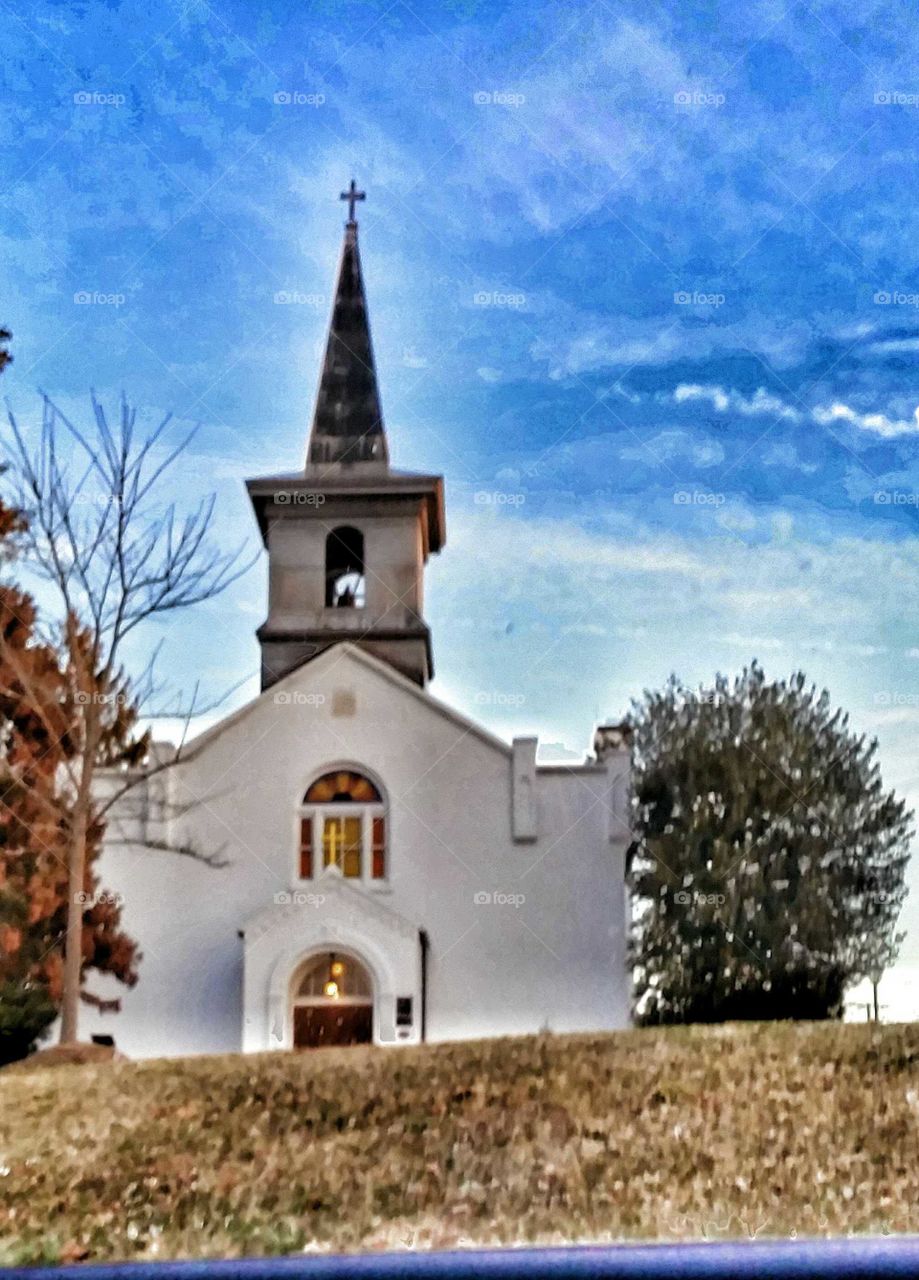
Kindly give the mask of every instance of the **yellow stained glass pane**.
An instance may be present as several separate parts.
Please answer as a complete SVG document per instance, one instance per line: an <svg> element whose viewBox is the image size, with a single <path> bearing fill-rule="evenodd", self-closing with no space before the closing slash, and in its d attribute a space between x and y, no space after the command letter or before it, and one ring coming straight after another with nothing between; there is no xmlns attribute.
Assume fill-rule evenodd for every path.
<svg viewBox="0 0 919 1280"><path fill-rule="evenodd" d="M323 828L323 866L335 865L339 867L347 878L359 878L361 874L362 836L362 822L360 818L325 818Z"/></svg>

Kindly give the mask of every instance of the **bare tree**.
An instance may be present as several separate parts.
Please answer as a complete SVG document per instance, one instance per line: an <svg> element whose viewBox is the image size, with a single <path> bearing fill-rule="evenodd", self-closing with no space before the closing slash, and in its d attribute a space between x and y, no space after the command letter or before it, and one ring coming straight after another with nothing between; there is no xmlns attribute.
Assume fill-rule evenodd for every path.
<svg viewBox="0 0 919 1280"><path fill-rule="evenodd" d="M10 500L27 518L22 557L53 589L59 606L53 613L54 636L76 684L77 748L70 763L67 781L69 828L68 853L68 906L61 1019L61 1043L76 1042L81 988L83 912L88 837L119 797L155 772L177 762L148 755L115 792L100 802L95 785L97 770L109 762L113 730L113 704L127 700L150 715L149 700L159 689L154 679L155 647L144 669L132 679L124 673L124 643L149 621L214 597L248 569L252 561L243 562L243 546L224 553L208 537L214 506L213 494L183 515L164 497L177 462L195 434L193 430L173 444L166 443L171 414L146 434L137 431L136 410L122 397L117 428L110 425L102 404L92 395L93 424L87 431L76 425L45 395L38 439L30 441L10 412ZM187 717L202 710L189 705Z"/></svg>

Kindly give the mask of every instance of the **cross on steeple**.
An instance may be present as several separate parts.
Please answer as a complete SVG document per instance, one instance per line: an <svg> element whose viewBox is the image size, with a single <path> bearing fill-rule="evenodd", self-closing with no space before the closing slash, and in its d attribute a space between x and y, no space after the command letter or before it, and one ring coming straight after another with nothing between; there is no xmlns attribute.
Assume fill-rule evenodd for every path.
<svg viewBox="0 0 919 1280"><path fill-rule="evenodd" d="M358 191L355 180L352 178L349 189L340 194L340 199L348 201L349 205L349 223L355 223L355 202L366 200L366 193L362 191Z"/></svg>

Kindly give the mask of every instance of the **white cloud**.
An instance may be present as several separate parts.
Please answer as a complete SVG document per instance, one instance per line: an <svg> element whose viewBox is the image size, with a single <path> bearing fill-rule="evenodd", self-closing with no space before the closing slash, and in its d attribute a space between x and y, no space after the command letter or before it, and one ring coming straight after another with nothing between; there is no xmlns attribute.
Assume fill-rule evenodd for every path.
<svg viewBox="0 0 919 1280"><path fill-rule="evenodd" d="M652 460L662 462L678 458L687 458L696 466L702 468L717 465L724 461L726 451L719 441L707 439L694 439L688 432L675 429L662 431L637 445L630 445L620 450L620 457L624 460L647 463Z"/></svg>
<svg viewBox="0 0 919 1280"><path fill-rule="evenodd" d="M484 366L477 369L477 376L483 381L490 384L498 383L501 379L502 375L500 370L488 366Z"/></svg>
<svg viewBox="0 0 919 1280"><path fill-rule="evenodd" d="M774 612L784 610L806 609L810 607L811 597L808 591L800 587L788 586L780 588L760 588L746 589L742 587L725 594L725 602L745 612L763 611Z"/></svg>
<svg viewBox="0 0 919 1280"><path fill-rule="evenodd" d="M881 413L860 413L844 403L836 402L827 407L818 407L813 410L813 419L824 426L837 422L848 423L862 430L874 433L884 438L893 438L904 435L913 435L919 433L919 406L915 409L912 420L892 419Z"/></svg>
<svg viewBox="0 0 919 1280"><path fill-rule="evenodd" d="M802 416L800 412L763 388L758 388L753 395L748 397L734 390L728 390L718 385L692 384L679 384L673 394L673 400L678 404L694 401L708 402L718 412L734 412L746 416L770 415L775 418L798 422Z"/></svg>
<svg viewBox="0 0 919 1280"><path fill-rule="evenodd" d="M673 393L673 400L679 404L689 401L707 401L720 412L726 411L730 406L731 398L725 390L719 386L696 384L679 384Z"/></svg>
<svg viewBox="0 0 919 1280"><path fill-rule="evenodd" d="M545 364L549 378L556 380L617 367L661 367L678 360L705 360L721 352L745 348L759 351L773 366L787 366L799 362L802 348L813 335L800 321L790 320L782 324L762 317L756 320L721 321L690 325L680 315L669 324L659 316L647 318L623 314L610 321L607 315L580 311L560 297L528 295L528 310L535 314L551 312L553 326L542 326L549 336L537 336L529 350L534 361ZM769 412L768 395L765 391L750 399L750 412ZM777 400L776 416L788 417L797 411Z"/></svg>
<svg viewBox="0 0 919 1280"><path fill-rule="evenodd" d="M632 640L643 640L649 635L649 628L641 626L627 626L617 625L614 630L617 637Z"/></svg>
<svg viewBox="0 0 919 1280"><path fill-rule="evenodd" d="M791 536L794 531L795 524L793 516L789 513L780 511L773 514L771 518L772 531L774 539L778 541L787 541Z"/></svg>
<svg viewBox="0 0 919 1280"><path fill-rule="evenodd" d="M785 442L776 442L764 454L762 460L764 465L782 467L799 471L805 474L813 474L818 468L816 463L804 463L793 444Z"/></svg>
<svg viewBox="0 0 919 1280"><path fill-rule="evenodd" d="M563 742L540 742L537 751L537 761L544 764L557 762L580 761L584 760L584 753L570 749Z"/></svg>
<svg viewBox="0 0 919 1280"><path fill-rule="evenodd" d="M755 655L762 652L777 652L788 648L788 641L777 637L743 634L735 632L731 632L721 635L710 636L711 641L725 644L741 649L748 655Z"/></svg>
<svg viewBox="0 0 919 1280"><path fill-rule="evenodd" d="M674 390L671 400L678 404L693 402L707 403L719 413L735 413L744 416L767 416L792 422L801 422L806 415L760 387L751 397L716 384L680 383ZM862 413L841 402L835 402L827 406L817 406L810 411L811 420L821 425L847 423L859 429L888 438L919 434L919 405L914 411L912 419L893 419L882 413ZM802 463L792 445L781 443L774 445L764 459L766 464L795 467L807 474L817 469L814 465Z"/></svg>
<svg viewBox="0 0 919 1280"><path fill-rule="evenodd" d="M912 728L919 728L919 705L890 707L874 710L863 718L873 728L890 728L896 726L908 726Z"/></svg>
<svg viewBox="0 0 919 1280"><path fill-rule="evenodd" d="M710 581L719 575L718 565L705 555L689 551L677 540L631 542L597 539L577 529L557 530L547 547L542 547L538 537L530 544L532 552L538 557L548 554L570 564L580 563L584 568L614 570L618 573L664 575L687 577L699 582Z"/></svg>
<svg viewBox="0 0 919 1280"><path fill-rule="evenodd" d="M738 504L720 509L716 518L718 525L732 533L744 533L753 530L757 524L757 520L754 514Z"/></svg>
<svg viewBox="0 0 919 1280"><path fill-rule="evenodd" d="M878 340L869 344L869 349L874 352L900 354L914 354L919 351L919 338L886 339Z"/></svg>

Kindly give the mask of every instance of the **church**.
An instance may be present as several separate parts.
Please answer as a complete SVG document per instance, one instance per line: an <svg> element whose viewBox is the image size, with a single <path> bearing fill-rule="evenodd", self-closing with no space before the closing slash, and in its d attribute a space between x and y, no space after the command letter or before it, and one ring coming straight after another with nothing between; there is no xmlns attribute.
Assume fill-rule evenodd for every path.
<svg viewBox="0 0 919 1280"><path fill-rule="evenodd" d="M117 1048L131 1058L372 1043L390 1045L539 1032L600 1031L626 1027L630 1018L625 869L630 761L627 732L613 725L595 730L593 754L580 765L538 765L536 737L503 740L430 694L434 644L424 614L425 565L447 542L443 476L397 470L391 463L373 356L352 183L331 319L303 470L248 480L248 493L268 559L268 613L257 634L261 652L261 693L181 749L155 744L163 768L142 780L112 811L100 868L102 884L123 898L123 923L142 950L138 985L126 991L108 978L103 995L121 999L118 1014L83 1009L81 1034L113 1035Z"/></svg>

